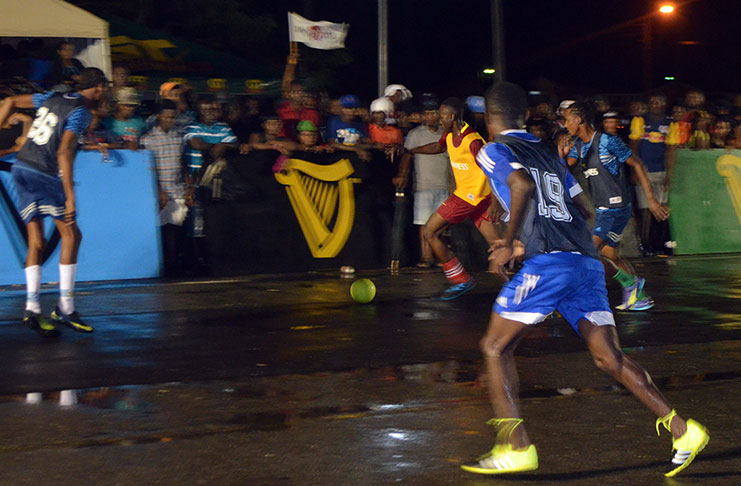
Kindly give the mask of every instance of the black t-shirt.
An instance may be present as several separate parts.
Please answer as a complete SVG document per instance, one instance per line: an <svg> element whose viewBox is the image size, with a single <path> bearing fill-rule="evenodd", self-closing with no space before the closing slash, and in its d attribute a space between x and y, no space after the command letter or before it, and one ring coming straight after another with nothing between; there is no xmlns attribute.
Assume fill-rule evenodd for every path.
<svg viewBox="0 0 741 486"><path fill-rule="evenodd" d="M61 143L67 119L76 108L85 106L85 98L77 94L54 94L45 100L38 109L31 130L28 135L28 139L18 154L18 159L44 173L56 175L59 170L57 156L57 150Z"/></svg>
<svg viewBox="0 0 741 486"><path fill-rule="evenodd" d="M51 63L49 77L49 82L53 85L63 83L73 83L72 75L79 75L84 69L83 65L78 59L72 59L72 66L65 66L60 59L57 59Z"/></svg>

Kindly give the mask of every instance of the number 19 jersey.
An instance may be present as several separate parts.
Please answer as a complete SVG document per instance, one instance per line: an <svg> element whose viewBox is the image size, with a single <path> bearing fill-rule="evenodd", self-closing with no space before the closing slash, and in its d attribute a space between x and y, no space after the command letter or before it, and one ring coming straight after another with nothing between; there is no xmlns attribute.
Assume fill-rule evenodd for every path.
<svg viewBox="0 0 741 486"><path fill-rule="evenodd" d="M598 259L598 255L594 247L584 218L572 199L583 191L558 154L555 148L542 142L533 135L522 130L508 130L495 137L493 142L484 146L478 153L477 162L488 177L493 191L506 212L505 221L509 219L510 195L507 179L514 170L525 170L535 182L536 188L531 202L528 207L520 237L525 245L525 260L542 253L573 252Z"/></svg>
<svg viewBox="0 0 741 486"><path fill-rule="evenodd" d="M51 92L42 94L34 94L32 99L37 112L31 128L27 136L27 140L17 156L18 160L34 169L46 174L56 176L59 171L57 157L57 151L60 145L64 131L71 131L79 137L84 133L91 121L91 114L85 106L85 98L77 93L71 93L63 94Z"/></svg>

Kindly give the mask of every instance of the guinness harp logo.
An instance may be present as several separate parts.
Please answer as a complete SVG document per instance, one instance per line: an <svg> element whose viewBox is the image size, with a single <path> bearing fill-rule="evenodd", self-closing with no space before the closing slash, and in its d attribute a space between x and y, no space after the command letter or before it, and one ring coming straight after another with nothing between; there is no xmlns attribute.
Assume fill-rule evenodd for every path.
<svg viewBox="0 0 741 486"><path fill-rule="evenodd" d="M723 155L716 161L716 169L719 174L723 176L734 208L740 223L741 223L741 158L733 155Z"/></svg>
<svg viewBox="0 0 741 486"><path fill-rule="evenodd" d="M0 176L0 217L14 251L21 267L25 266L25 259L28 247L27 244L27 234L26 227L14 202L15 190L12 180L8 171L2 171L6 173ZM49 230L45 236L45 244L42 251L41 260L42 264L45 263L54 252L60 240L60 235L55 226L53 230Z"/></svg>
<svg viewBox="0 0 741 486"><path fill-rule="evenodd" d="M275 174L276 180L286 186L286 191L312 255L316 258L333 258L343 249L353 225L355 209L353 183L357 181L348 177L355 171L348 159L343 159L331 165L320 165L297 159L289 159L284 166L282 171Z"/></svg>

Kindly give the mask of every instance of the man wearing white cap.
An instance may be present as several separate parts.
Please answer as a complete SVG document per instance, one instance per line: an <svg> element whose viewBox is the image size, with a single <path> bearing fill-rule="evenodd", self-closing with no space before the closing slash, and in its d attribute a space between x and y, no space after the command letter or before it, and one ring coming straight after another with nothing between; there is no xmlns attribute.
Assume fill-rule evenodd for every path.
<svg viewBox="0 0 741 486"><path fill-rule="evenodd" d="M399 84L393 84L386 87L384 91L384 96L390 99L396 105L402 101L408 99L412 98L412 94L410 90L403 85Z"/></svg>
<svg viewBox="0 0 741 486"><path fill-rule="evenodd" d="M406 86L399 84L391 84L386 87L384 91L384 97L388 98L394 105L394 109L391 114L387 118L387 123L392 124L397 124L401 117L400 115L406 112L402 107L402 105L413 97L412 93Z"/></svg>
<svg viewBox="0 0 741 486"><path fill-rule="evenodd" d="M369 136L374 148L382 150L386 149L388 153L397 152L403 142L403 133L399 128L388 124L387 121L393 111L394 107L393 103L388 97L382 97L373 101L370 106L371 122L368 128Z"/></svg>

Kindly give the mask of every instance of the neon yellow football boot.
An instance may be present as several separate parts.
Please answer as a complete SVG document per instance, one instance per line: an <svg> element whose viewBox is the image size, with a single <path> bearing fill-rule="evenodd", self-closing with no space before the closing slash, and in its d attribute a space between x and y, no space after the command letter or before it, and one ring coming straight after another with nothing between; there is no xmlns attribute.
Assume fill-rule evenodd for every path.
<svg viewBox="0 0 741 486"><path fill-rule="evenodd" d="M461 468L466 471L481 474L493 475L494 474L507 474L516 473L534 470L538 468L538 458L536 448L532 444L523 450L514 450L509 442L510 437L515 428L521 424L524 420L516 418L504 418L500 419L492 419L486 423L492 425L504 425L509 427L500 429L497 435L506 437L506 444L498 443L487 453L478 458L478 464L474 465L462 465Z"/></svg>
<svg viewBox="0 0 741 486"><path fill-rule="evenodd" d="M673 477L688 467L693 461L699 452L701 452L708 443L710 438L709 433L706 428L691 418L686 421L687 427L686 432L680 437L673 440L673 448L676 452L671 462L677 467L664 474L667 477ZM669 432L672 418L677 414L674 409L667 416L657 419L656 424L657 435L660 434L659 425L663 425Z"/></svg>

